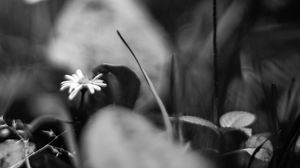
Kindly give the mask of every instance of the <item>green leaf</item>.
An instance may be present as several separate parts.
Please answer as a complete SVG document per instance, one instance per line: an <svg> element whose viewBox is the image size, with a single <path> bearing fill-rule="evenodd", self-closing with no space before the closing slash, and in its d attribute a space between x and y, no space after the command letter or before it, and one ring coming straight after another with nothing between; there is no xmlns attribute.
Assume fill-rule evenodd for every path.
<svg viewBox="0 0 300 168"><path fill-rule="evenodd" d="M246 148L242 150L244 150L252 156L254 153L254 156L255 158L263 161L268 162L272 159L273 155L273 146L270 140L264 136L259 134L251 137L246 141L245 146ZM258 151L255 152L255 151L258 147Z"/></svg>
<svg viewBox="0 0 300 168"><path fill-rule="evenodd" d="M220 120L219 120L221 128L222 127L227 127L242 128L248 126L254 122L256 118L254 114L248 112L242 111L234 111L226 113L225 114L221 116Z"/></svg>
<svg viewBox="0 0 300 168"><path fill-rule="evenodd" d="M101 93L90 96L91 101L90 103L94 106L100 108L109 104L115 104L129 108L133 108L137 99L139 95L140 89L140 81L138 77L135 73L135 72L125 66L112 65L108 64L102 64L93 69L93 72L95 76L100 73L104 74L103 75L103 78L108 85L104 90L105 96L100 96L104 93Z"/></svg>
<svg viewBox="0 0 300 168"><path fill-rule="evenodd" d="M23 162L21 162L25 157L24 147L24 143L22 141L14 140L6 140L6 141L0 144L0 167L3 168L7 168L12 167L16 168L21 166ZM35 145L31 143L29 143L27 150L28 154L30 154L34 151L35 147ZM21 163L17 164L19 162Z"/></svg>
<svg viewBox="0 0 300 168"><path fill-rule="evenodd" d="M239 130L243 132L248 136L250 136L248 137L252 136L252 129L250 128L238 128Z"/></svg>
<svg viewBox="0 0 300 168"><path fill-rule="evenodd" d="M199 118L201 117L191 116L181 116L177 118L180 119L178 120L185 122L197 125L199 125L211 128L212 129L216 132L219 133L218 126L217 126L211 122L205 119ZM174 120L175 118L176 117L172 117L170 118Z"/></svg>

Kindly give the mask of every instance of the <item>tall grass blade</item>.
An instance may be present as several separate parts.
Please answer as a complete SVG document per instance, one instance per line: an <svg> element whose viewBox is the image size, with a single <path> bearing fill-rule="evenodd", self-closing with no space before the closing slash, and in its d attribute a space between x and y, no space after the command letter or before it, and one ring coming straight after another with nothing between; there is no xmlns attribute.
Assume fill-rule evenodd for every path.
<svg viewBox="0 0 300 168"><path fill-rule="evenodd" d="M294 92L296 88L297 90L296 81L295 77L293 77L291 81L291 83L289 87L286 103L286 113L289 114L291 113L293 107L293 103L295 103L296 92L293 93L293 90ZM291 119L290 116L289 119Z"/></svg>
<svg viewBox="0 0 300 168"><path fill-rule="evenodd" d="M268 117L271 119L271 128L272 132L277 132L275 131L279 130L279 121L277 115L273 115L276 114L277 114L276 103L277 103L276 101L278 96L277 94L278 90L277 92L277 86L274 84L272 84L271 87L271 97L269 106L269 110L267 112Z"/></svg>
<svg viewBox="0 0 300 168"><path fill-rule="evenodd" d="M293 124L287 135L284 139L286 140L283 145L277 153L278 154L272 161L272 168L276 168L277 167L282 168L287 167L287 163L289 159L290 153L292 152L293 148L295 145L300 134L300 114L299 114Z"/></svg>
<svg viewBox="0 0 300 168"><path fill-rule="evenodd" d="M133 51L125 40L122 36L120 32L117 29L117 33L120 38L125 45L128 49L134 58L143 74L155 98L162 113L163 120L166 128L167 134L169 139L172 139L173 135L172 127L171 123L169 119L169 116L165 107L162 101L158 95L157 91L155 90L154 86L144 69L141 65L138 59Z"/></svg>

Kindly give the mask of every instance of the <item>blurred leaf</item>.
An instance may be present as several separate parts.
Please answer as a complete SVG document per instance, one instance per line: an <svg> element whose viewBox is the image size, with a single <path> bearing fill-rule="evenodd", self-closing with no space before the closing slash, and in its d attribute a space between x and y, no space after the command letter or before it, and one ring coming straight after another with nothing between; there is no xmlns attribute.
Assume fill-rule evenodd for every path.
<svg viewBox="0 0 300 168"><path fill-rule="evenodd" d="M250 128L239 128L239 130L240 130L246 134L246 135L250 137L251 135L252 137L252 129Z"/></svg>
<svg viewBox="0 0 300 168"><path fill-rule="evenodd" d="M222 137L222 142L221 149L219 149L223 152L228 152L240 149L242 144L246 141L249 137L245 132L238 128L226 127L224 128L223 127L219 128L223 136Z"/></svg>
<svg viewBox="0 0 300 168"><path fill-rule="evenodd" d="M103 89L106 90L106 97L101 100L97 100L99 101L103 101L102 100L107 98L108 104L114 104L122 106L129 108L133 108L139 94L140 88L140 81L136 74L130 69L124 66L110 65L106 64L102 64L97 67L93 70L94 75L101 73L104 75L103 78L108 85L108 87Z"/></svg>
<svg viewBox="0 0 300 168"><path fill-rule="evenodd" d="M16 168L20 166L24 162L20 162L22 160L25 158L24 145L25 144L21 141L13 140L7 140L4 142L0 143L0 167L3 168L8 168L12 166L13 166ZM30 154L34 151L35 147L35 145L31 143L29 143L29 145L27 149L28 153L29 154ZM19 162L21 164L14 165Z"/></svg>
<svg viewBox="0 0 300 168"><path fill-rule="evenodd" d="M284 123L285 122L293 121L296 116L294 111L294 114L293 111L294 106L298 104L298 102L296 102L300 99L298 98L299 92L299 85L295 78L292 78L292 79L289 86L284 92L279 100L277 104L277 115L279 120Z"/></svg>
<svg viewBox="0 0 300 168"><path fill-rule="evenodd" d="M234 112L229 112L222 115L219 121L221 127L229 127L240 128L245 127L251 124L255 121L256 118L255 115L248 112L240 111L232 111Z"/></svg>
<svg viewBox="0 0 300 168"><path fill-rule="evenodd" d="M99 111L91 119L87 125L84 133L82 137L82 155L83 167L97 168L98 167L123 168L162 168L160 167L169 168L196 168L201 167L201 163L199 161L200 158L188 151L184 152L182 146L179 146L167 140L165 134L153 127L147 120L131 111L122 108L114 107L107 107Z"/></svg>
<svg viewBox="0 0 300 168"><path fill-rule="evenodd" d="M298 136L295 146L295 152L299 154L300 152L300 136Z"/></svg>
<svg viewBox="0 0 300 168"><path fill-rule="evenodd" d="M203 119L199 117L193 116L180 116L177 118L181 121L189 123L203 126L208 127L215 131L217 133L219 133L218 126L217 126L211 122L207 120ZM171 117L171 119L176 119L173 117Z"/></svg>
<svg viewBox="0 0 300 168"><path fill-rule="evenodd" d="M23 88L26 86L25 82L27 78L27 75L23 72L17 70L7 73L2 73L0 76L0 84L1 82L0 89L0 93L1 91L0 98L0 115L4 115L6 111L9 107L14 99L19 94L27 91L26 89L24 92Z"/></svg>

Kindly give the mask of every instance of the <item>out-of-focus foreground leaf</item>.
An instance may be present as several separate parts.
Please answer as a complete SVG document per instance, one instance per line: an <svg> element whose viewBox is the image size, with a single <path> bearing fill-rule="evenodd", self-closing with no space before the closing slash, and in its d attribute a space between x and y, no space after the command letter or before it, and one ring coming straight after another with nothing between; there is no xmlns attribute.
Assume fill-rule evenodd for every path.
<svg viewBox="0 0 300 168"><path fill-rule="evenodd" d="M82 139L82 152L83 166L94 168L99 167L122 168L148 168L146 167L158 168L162 167L167 168L182 168L180 167L192 168L205 167L205 161L199 156L193 154L189 151L185 152L183 146L179 146L167 140L165 135L157 129L153 127L150 123L140 116L131 111L122 108L114 107L109 107L101 110L90 120L85 129Z"/></svg>

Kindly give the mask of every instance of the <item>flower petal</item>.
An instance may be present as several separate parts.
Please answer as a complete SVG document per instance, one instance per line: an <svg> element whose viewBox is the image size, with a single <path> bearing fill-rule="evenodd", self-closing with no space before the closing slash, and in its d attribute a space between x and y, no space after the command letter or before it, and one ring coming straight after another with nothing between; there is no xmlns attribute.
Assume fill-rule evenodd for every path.
<svg viewBox="0 0 300 168"><path fill-rule="evenodd" d="M71 86L77 83L71 82L69 83L63 83L62 82L61 87L66 86Z"/></svg>
<svg viewBox="0 0 300 168"><path fill-rule="evenodd" d="M95 85L97 85L105 87L106 86L106 82L105 84L103 80L96 80L91 82Z"/></svg>
<svg viewBox="0 0 300 168"><path fill-rule="evenodd" d="M75 81L75 78L73 76L69 75L65 75L65 78L71 81Z"/></svg>
<svg viewBox="0 0 300 168"><path fill-rule="evenodd" d="M70 94L76 87L73 86L69 88L68 93Z"/></svg>
<svg viewBox="0 0 300 168"><path fill-rule="evenodd" d="M100 84L96 84L101 87L106 87L108 85L106 83L102 83Z"/></svg>
<svg viewBox="0 0 300 168"><path fill-rule="evenodd" d="M82 78L84 78L84 76L81 70L79 69L77 69L76 72L77 76L81 79Z"/></svg>
<svg viewBox="0 0 300 168"><path fill-rule="evenodd" d="M75 74L71 75L73 76L75 80L73 81L76 82L77 82L81 79Z"/></svg>
<svg viewBox="0 0 300 168"><path fill-rule="evenodd" d="M61 84L67 84L76 83L73 81L65 81L61 82Z"/></svg>
<svg viewBox="0 0 300 168"><path fill-rule="evenodd" d="M101 89L101 87L96 85L91 85L95 90L100 91Z"/></svg>
<svg viewBox="0 0 300 168"><path fill-rule="evenodd" d="M100 83L104 83L104 81L102 80L94 80L90 82L97 84Z"/></svg>
<svg viewBox="0 0 300 168"><path fill-rule="evenodd" d="M60 90L62 91L69 87L68 93L69 92L70 93L73 89L77 87L79 84L74 82L70 82L72 83L67 83L61 84L61 86Z"/></svg>
<svg viewBox="0 0 300 168"><path fill-rule="evenodd" d="M76 87L70 94L68 98L70 99L68 100L72 100L77 94L83 86L81 85L80 85Z"/></svg>
<svg viewBox="0 0 300 168"><path fill-rule="evenodd" d="M97 75L91 80L93 81L98 79L104 75L101 73Z"/></svg>
<svg viewBox="0 0 300 168"><path fill-rule="evenodd" d="M71 86L69 85L64 85L60 87L60 91L62 91Z"/></svg>
<svg viewBox="0 0 300 168"><path fill-rule="evenodd" d="M95 90L92 84L87 84L86 86L91 94L94 94L95 92Z"/></svg>
<svg viewBox="0 0 300 168"><path fill-rule="evenodd" d="M68 92L70 93L76 88L81 85L77 83L75 83L71 85Z"/></svg>

